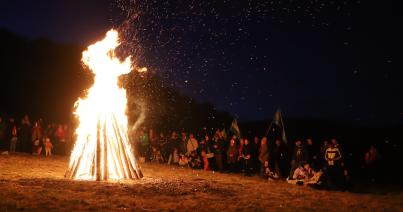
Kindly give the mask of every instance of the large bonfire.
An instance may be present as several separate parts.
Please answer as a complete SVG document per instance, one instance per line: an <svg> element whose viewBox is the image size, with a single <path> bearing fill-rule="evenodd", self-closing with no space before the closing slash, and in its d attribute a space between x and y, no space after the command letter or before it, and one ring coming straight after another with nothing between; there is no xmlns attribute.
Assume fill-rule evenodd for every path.
<svg viewBox="0 0 403 212"><path fill-rule="evenodd" d="M129 141L128 132L128 120L125 113L127 101L126 94L126 90L118 86L118 79L120 75L129 73L132 68L132 62L129 56L123 61L119 60L115 55L115 48L119 46L117 30L109 30L104 39L89 46L87 50L83 52L82 61L95 75L93 86L89 90L86 98L77 100L75 114L79 120L79 125L75 132L77 136L74 148L72 152L68 169L66 173L66 177L76 179L87 180L130 179L142 178L142 174L137 164Z"/></svg>

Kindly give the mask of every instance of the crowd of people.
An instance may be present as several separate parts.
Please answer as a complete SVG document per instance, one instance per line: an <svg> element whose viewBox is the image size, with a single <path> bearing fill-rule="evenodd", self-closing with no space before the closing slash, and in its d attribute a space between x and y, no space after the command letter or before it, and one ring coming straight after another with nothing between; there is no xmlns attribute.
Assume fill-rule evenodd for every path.
<svg viewBox="0 0 403 212"><path fill-rule="evenodd" d="M226 130L218 130L212 135L206 134L202 135L198 138L192 133L181 132L180 134L174 131L166 135L162 132L158 134L152 130L148 130L142 129L135 137L134 144L137 151L136 155L140 156L140 161L145 162L165 163L169 165L175 165L210 171L241 173L248 176L257 175L268 180L286 180L290 183L300 185L309 185L320 188L338 189L342 189L346 188L349 178L349 172L344 159L345 154L337 139L333 138L329 142L325 140L321 145L315 145L312 139L308 138L303 141L298 139L292 144L285 142L280 138L269 141L267 137L255 137L252 139L235 135L227 136ZM366 169L371 170L375 173L376 168L381 156L373 145L365 155L365 163Z"/></svg>
<svg viewBox="0 0 403 212"><path fill-rule="evenodd" d="M337 139L333 138L329 142L325 140L320 145L309 138L291 143L286 143L281 137L277 138L260 137L256 136L252 139L243 137L238 134L228 135L225 130L217 130L212 134L196 134L184 132L178 133L174 131L167 134L161 131L157 134L154 130L142 128L130 136L135 153L139 161L145 163L157 163L187 167L209 171L236 173L241 173L247 176L256 175L268 180L285 180L290 183L300 185L308 185L333 189L343 189L347 184L349 176L349 171L345 163L345 154ZM42 119L38 119L32 125L29 116L25 115L18 124L14 118L4 119L0 117L0 149L3 154L12 154L17 151L39 155L50 156L54 153L64 155L71 150L72 133L67 124L49 124L45 125ZM371 145L364 157L364 165L371 179L375 178L381 157L376 148Z"/></svg>
<svg viewBox="0 0 403 212"><path fill-rule="evenodd" d="M41 155L50 156L54 153L62 155L66 154L70 147L71 134L68 125L64 124L47 124L46 127L42 119L35 120L32 124L28 115L25 115L19 123L12 117L10 117L6 120L0 116L0 149L3 154L11 154L15 152L21 152L30 153L34 155Z"/></svg>

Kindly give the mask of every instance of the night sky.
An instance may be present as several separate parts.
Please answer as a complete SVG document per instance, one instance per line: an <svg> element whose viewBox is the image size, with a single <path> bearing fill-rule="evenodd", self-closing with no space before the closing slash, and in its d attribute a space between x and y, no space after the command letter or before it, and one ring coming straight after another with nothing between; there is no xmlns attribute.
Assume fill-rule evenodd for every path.
<svg viewBox="0 0 403 212"><path fill-rule="evenodd" d="M276 108L281 107L287 117L308 117L334 120L359 125L383 126L403 123L403 109L402 28L403 12L397 3L387 2L310 0L304 1L291 0L283 1L242 0L237 1L159 0L150 1L120 0L107 1L103 0L2 0L0 4L0 26L29 39L44 37L63 43L73 43L87 45L99 39L112 27L119 27L123 33L125 46L133 55L140 66L145 66L162 78L164 83L197 100L210 102L220 110L226 110L241 120L258 120L271 118Z"/></svg>

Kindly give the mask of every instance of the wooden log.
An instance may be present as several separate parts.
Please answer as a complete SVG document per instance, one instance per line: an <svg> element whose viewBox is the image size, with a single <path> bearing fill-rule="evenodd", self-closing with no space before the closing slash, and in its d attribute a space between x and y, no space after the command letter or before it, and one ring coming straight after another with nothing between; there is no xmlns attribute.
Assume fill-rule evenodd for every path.
<svg viewBox="0 0 403 212"><path fill-rule="evenodd" d="M104 120L103 133L103 152L102 157L103 155L103 166L105 167L102 167L103 169L102 179L105 180L107 180L109 178L108 173L109 175L108 158L108 149L107 145L109 141L108 140L106 124L106 120Z"/></svg>
<svg viewBox="0 0 403 212"><path fill-rule="evenodd" d="M101 133L100 118L98 115L97 131L96 146L95 163L96 171L95 169L96 176L96 180L99 181L101 180L101 160L100 156L101 152Z"/></svg>
<svg viewBox="0 0 403 212"><path fill-rule="evenodd" d="M128 151L127 147L123 145L126 142L128 144L127 134L124 134L119 127L116 117L113 117L113 123L115 131L116 136L118 140L119 149L122 154L121 153L121 158L123 162L124 168L127 172L126 174L125 172L126 178L133 179L138 179L142 177L142 173L141 176L136 169L137 168L133 166L132 162L135 163L135 161L131 161L128 154L132 154L132 153Z"/></svg>

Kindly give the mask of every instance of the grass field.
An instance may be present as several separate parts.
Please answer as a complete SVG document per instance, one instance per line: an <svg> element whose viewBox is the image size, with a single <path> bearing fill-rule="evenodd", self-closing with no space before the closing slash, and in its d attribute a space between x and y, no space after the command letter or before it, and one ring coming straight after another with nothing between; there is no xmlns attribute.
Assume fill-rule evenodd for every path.
<svg viewBox="0 0 403 212"><path fill-rule="evenodd" d="M132 180L108 182L94 182L69 180L64 178L64 174L67 168L68 158L57 156L47 158L21 154L15 155L0 155L0 211L26 210L31 211L72 211L76 210L105 211L158 211L163 210L186 211L270 211L309 211L314 210L325 211L403 211L403 193L398 192L378 194L359 194L355 193L315 190L308 187L291 185L281 181L267 181L254 177L248 177L232 174L223 174L170 166L151 164L144 164L140 165L145 176L142 180Z"/></svg>

